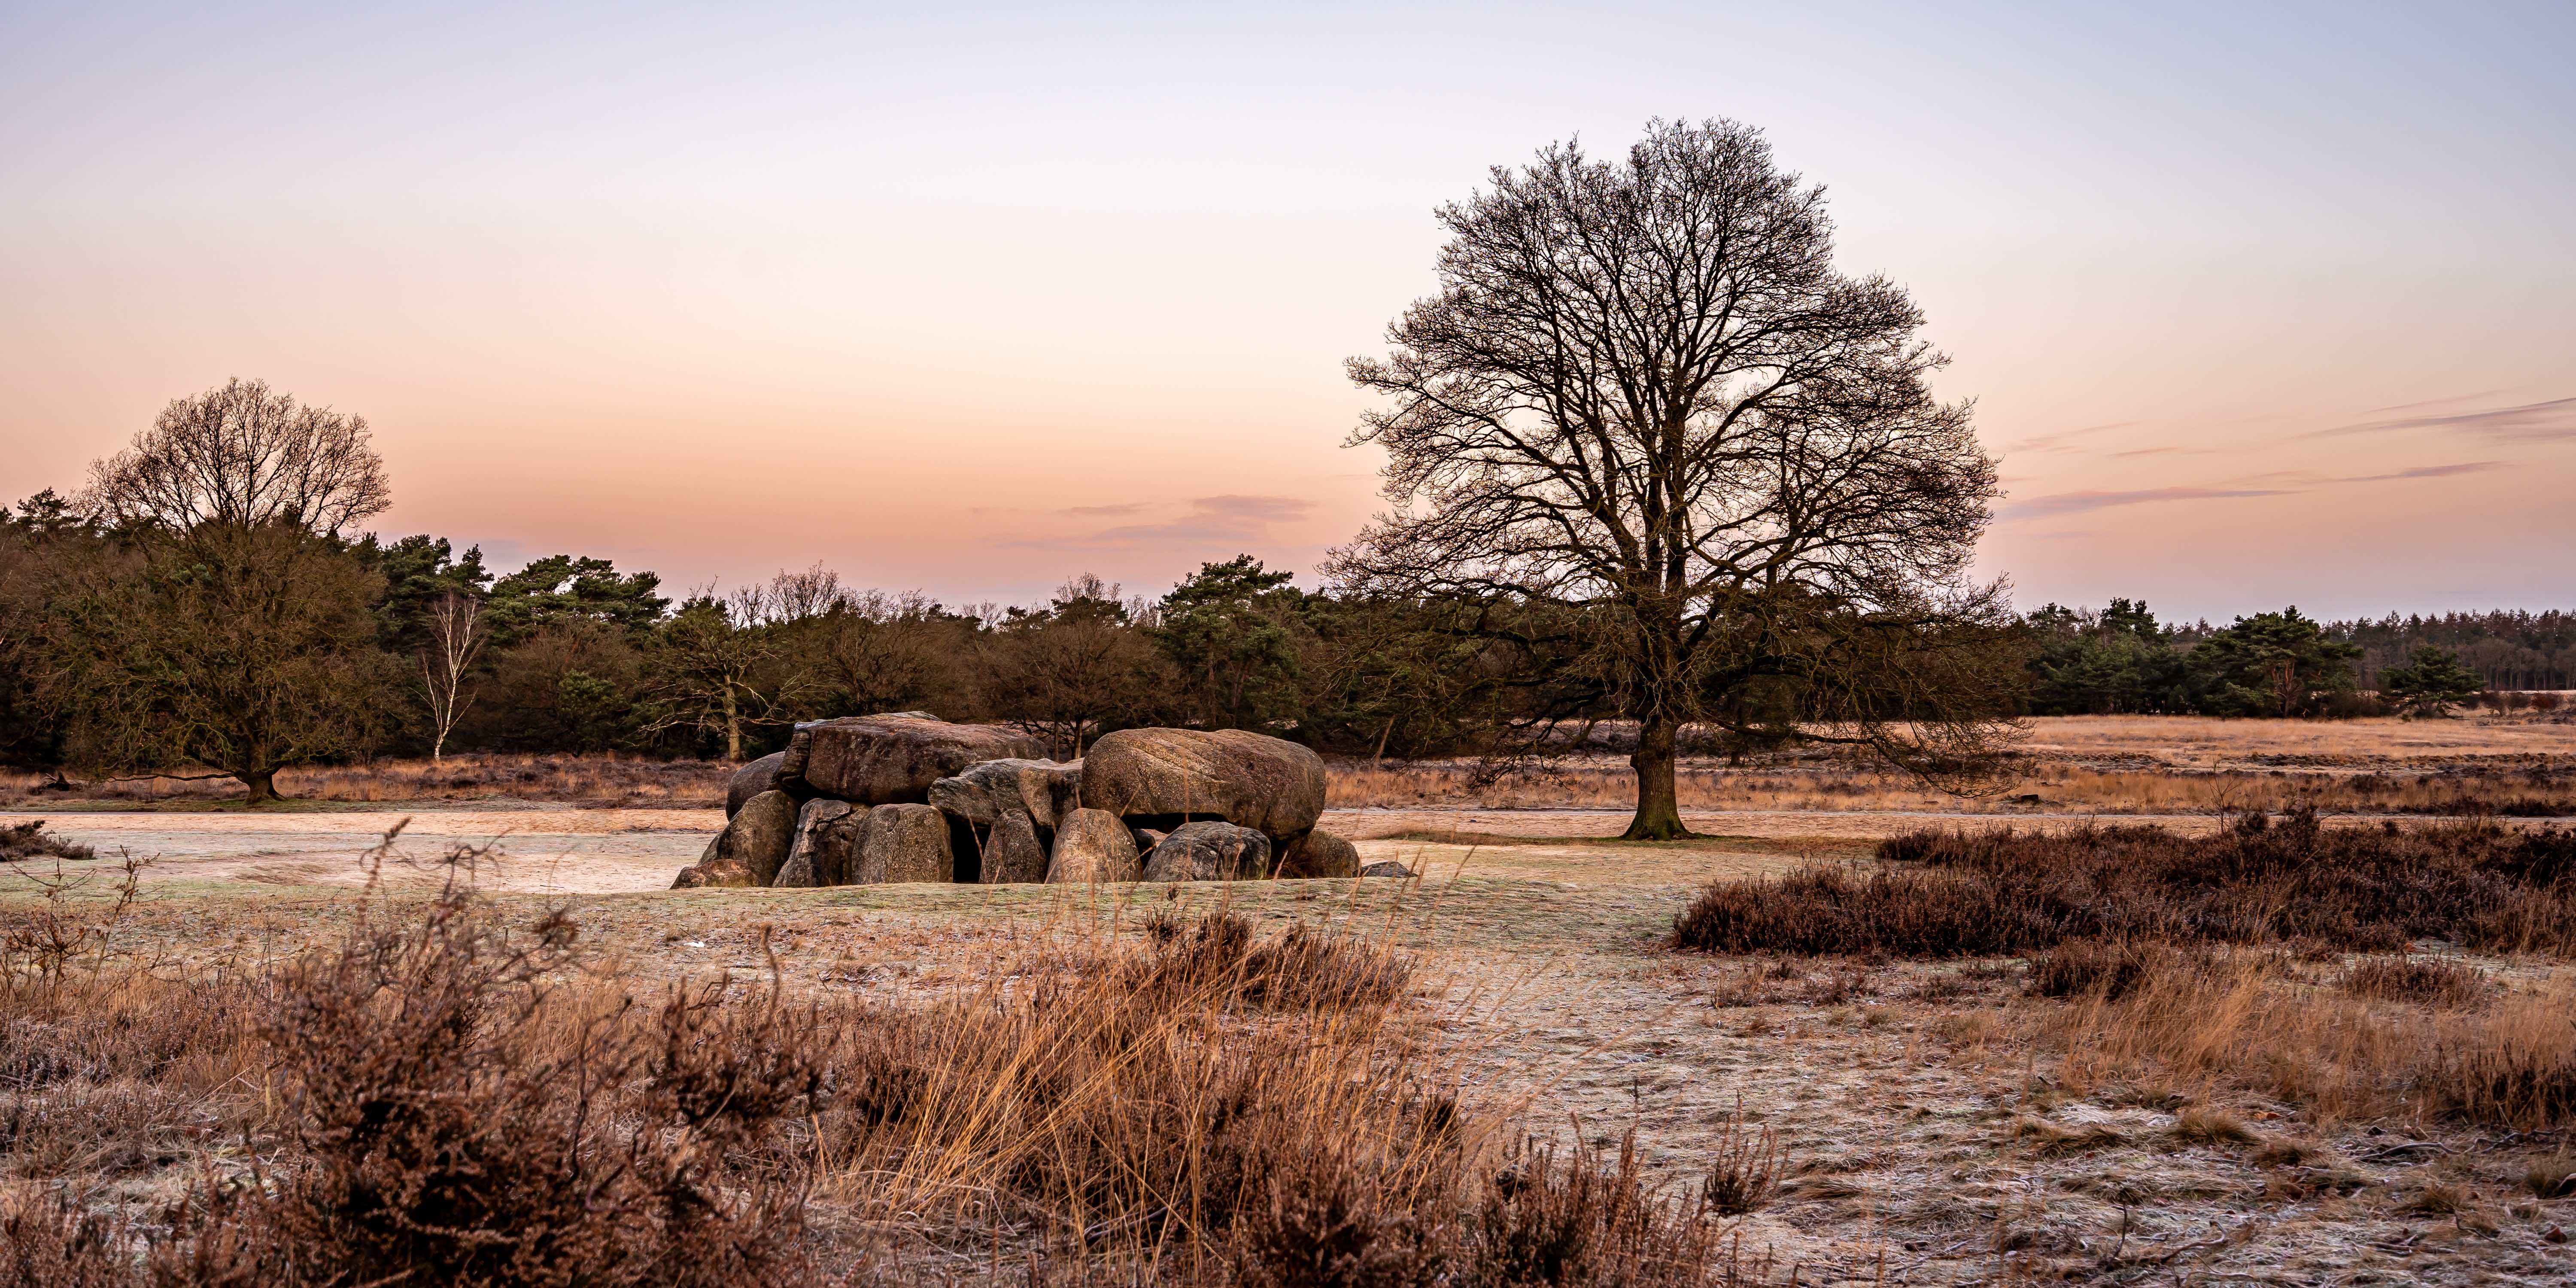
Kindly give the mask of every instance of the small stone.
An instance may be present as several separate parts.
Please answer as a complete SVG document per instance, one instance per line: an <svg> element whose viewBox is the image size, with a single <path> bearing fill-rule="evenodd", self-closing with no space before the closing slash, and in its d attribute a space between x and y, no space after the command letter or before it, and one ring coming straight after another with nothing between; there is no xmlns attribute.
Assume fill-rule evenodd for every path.
<svg viewBox="0 0 2576 1288"><path fill-rule="evenodd" d="M1222 822L1206 821L1184 824L1155 846L1144 862L1145 881L1234 880L1259 879L1269 874L1270 843L1268 837L1257 830Z"/></svg>

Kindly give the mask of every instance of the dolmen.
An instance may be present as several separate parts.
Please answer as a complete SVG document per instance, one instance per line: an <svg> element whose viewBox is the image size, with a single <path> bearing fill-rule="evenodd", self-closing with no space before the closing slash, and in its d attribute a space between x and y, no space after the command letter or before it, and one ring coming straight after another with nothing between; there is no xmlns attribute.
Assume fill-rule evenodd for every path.
<svg viewBox="0 0 2576 1288"><path fill-rule="evenodd" d="M1040 740L1006 728L949 722L921 711L822 720L798 726L784 750L746 764L728 784L727 825L672 887L812 887L903 882L976 883L1095 883L1359 876L1364 871L1353 843L1317 828L1327 779L1322 759L1306 747L1249 731L1140 728L1102 735L1081 760L1052 762Z"/></svg>

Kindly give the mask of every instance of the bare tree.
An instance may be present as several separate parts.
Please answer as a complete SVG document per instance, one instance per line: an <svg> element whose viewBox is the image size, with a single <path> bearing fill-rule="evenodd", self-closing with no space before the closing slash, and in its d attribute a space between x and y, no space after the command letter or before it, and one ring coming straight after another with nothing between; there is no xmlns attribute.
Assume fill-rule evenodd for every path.
<svg viewBox="0 0 2576 1288"><path fill-rule="evenodd" d="M764 584L741 588L726 598L735 619L748 626L771 626L790 625L825 617L849 608L857 597L841 584L838 574L818 562L804 571L780 571Z"/></svg>
<svg viewBox="0 0 2576 1288"><path fill-rule="evenodd" d="M281 523L326 536L345 537L356 524L387 509L391 490L364 419L304 405L260 382L235 379L218 389L169 403L151 429L139 432L129 450L93 464L91 494L98 509L114 522L155 524L181 532L209 522L242 527Z"/></svg>
<svg viewBox="0 0 2576 1288"><path fill-rule="evenodd" d="M486 639L479 598L448 590L432 606L426 620L431 645L420 654L423 681L433 727L433 763L442 762L444 741L471 705L473 697L465 691L465 680Z"/></svg>
<svg viewBox="0 0 2576 1288"><path fill-rule="evenodd" d="M852 715L930 706L958 688L959 653L970 629L956 619L941 620L938 605L919 591L894 594L873 590L847 597L842 612L831 618L821 651L821 664L846 695Z"/></svg>
<svg viewBox="0 0 2576 1288"><path fill-rule="evenodd" d="M1105 728L1140 721L1155 708L1165 682L1160 654L1141 630L1149 608L1143 601L1121 601L1120 588L1085 573L1062 585L1047 606L1033 610L1012 609L988 641L982 680L987 704L1014 724L1049 739L1055 747L1079 758L1088 739Z"/></svg>
<svg viewBox="0 0 2576 1288"><path fill-rule="evenodd" d="M1925 379L1946 360L1913 337L1921 314L1895 284L1835 272L1823 191L1778 168L1760 132L1730 121L1654 123L1621 162L1594 160L1571 142L1548 147L1523 169L1495 168L1487 191L1441 209L1440 293L1413 304L1389 329L1390 356L1350 361L1353 381L1392 400L1352 437L1387 450L1385 495L1398 506L1335 555L1329 571L1346 591L1454 597L1575 610L1503 616L1577 624L1572 637L1552 641L1574 702L1606 705L1638 723L1636 840L1682 836L1673 766L1678 732L1692 723L1866 745L1924 772L1971 762L2001 734L1979 657L2004 614L2000 586L1976 587L1964 575L1996 489L1994 465L1976 446L1967 405L1937 402Z"/></svg>

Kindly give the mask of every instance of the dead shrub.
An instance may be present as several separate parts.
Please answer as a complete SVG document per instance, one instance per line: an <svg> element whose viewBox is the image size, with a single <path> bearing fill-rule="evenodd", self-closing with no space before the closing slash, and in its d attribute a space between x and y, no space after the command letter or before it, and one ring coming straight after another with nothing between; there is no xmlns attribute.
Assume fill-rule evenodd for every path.
<svg viewBox="0 0 2576 1288"><path fill-rule="evenodd" d="M1766 1205L1777 1189L1781 1159L1776 1132L1768 1126L1750 1128L1743 1118L1740 1096L1737 1109L1725 1124L1711 1150L1711 1162L1703 1184L1704 1201L1711 1212L1721 1216L1739 1216Z"/></svg>
<svg viewBox="0 0 2576 1288"><path fill-rule="evenodd" d="M2446 1007L2466 1007L2486 1001L2492 988L2486 973L2463 962L2448 959L2374 956L2351 963L2337 980L2343 990L2362 997Z"/></svg>
<svg viewBox="0 0 2576 1288"><path fill-rule="evenodd" d="M46 820L37 819L18 824L0 825L0 861L17 862L34 858L51 858L79 861L93 860L97 854L93 847L42 833Z"/></svg>
<svg viewBox="0 0 2576 1288"><path fill-rule="evenodd" d="M2287 956L2271 952L2220 949L2206 954L2161 953L2120 998L2090 992L2034 1018L2039 1037L2065 1052L2057 1074L2069 1093L2145 1080L2173 1089L2222 1080L2308 1107L2329 1118L2411 1113L2531 1131L2576 1123L2576 1024L2567 1018L2576 998L2563 978L2475 1009L2424 1009L2306 983Z"/></svg>
<svg viewBox="0 0 2576 1288"><path fill-rule="evenodd" d="M2525 1188L2536 1197L2545 1200L2576 1196L2576 1160L2563 1153L2534 1159L2527 1165L2524 1178Z"/></svg>
<svg viewBox="0 0 2576 1288"><path fill-rule="evenodd" d="M1383 1005L1399 997L1411 980L1410 962L1380 946L1340 934L1318 934L1299 922L1269 941L1257 940L1250 919L1220 910L1188 922L1162 915L1147 923L1146 932L1154 951L1140 962L1123 957L1129 968L1144 971L1134 986L1140 990L1170 990L1191 997L1214 992L1233 1002L1288 1010Z"/></svg>
<svg viewBox="0 0 2576 1288"><path fill-rule="evenodd" d="M1578 1144L1564 1161L1547 1149L1525 1150L1486 1189L1484 1199L1467 1222L1472 1253L1460 1281L1474 1285L1650 1286L1706 1283L1716 1258L1716 1227L1699 1218L1706 1206L1663 1194L1644 1182L1636 1159L1633 1129L1623 1139L1615 1164L1605 1165L1596 1153Z"/></svg>

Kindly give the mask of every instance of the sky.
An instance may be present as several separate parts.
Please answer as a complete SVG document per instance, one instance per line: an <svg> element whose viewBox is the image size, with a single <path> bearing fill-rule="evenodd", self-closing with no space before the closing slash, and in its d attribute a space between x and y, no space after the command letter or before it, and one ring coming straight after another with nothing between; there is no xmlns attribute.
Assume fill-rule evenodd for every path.
<svg viewBox="0 0 2576 1288"><path fill-rule="evenodd" d="M1845 271L1884 274L1912 291L2009 489L1979 559L2026 606L2142 597L2167 618L2226 618L2294 603L2320 616L2576 604L2576 4L1354 5L40 5L0 0L0 501L76 485L169 401L244 376L368 419L395 486L380 532L444 534L506 567L553 552L605 556L686 589L825 562L855 584L1022 603L1082 570L1155 594L1202 562L1248 552L1302 576L1379 508L1376 450L1344 444L1370 402L1342 373L1433 280L1437 207L1559 138L1615 154L1653 118L1731 117L1765 129L1781 162L1828 187Z"/></svg>

